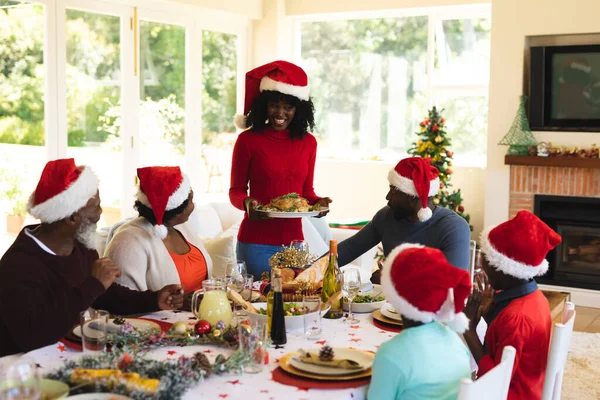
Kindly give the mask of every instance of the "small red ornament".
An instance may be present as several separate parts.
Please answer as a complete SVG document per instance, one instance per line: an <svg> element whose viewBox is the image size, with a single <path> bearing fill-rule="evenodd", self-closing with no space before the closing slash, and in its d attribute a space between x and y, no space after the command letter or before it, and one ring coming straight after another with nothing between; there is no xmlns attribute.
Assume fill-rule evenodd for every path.
<svg viewBox="0 0 600 400"><path fill-rule="evenodd" d="M425 121L421 121L420 124L421 127L425 127L426 125Z"/></svg>
<svg viewBox="0 0 600 400"><path fill-rule="evenodd" d="M447 174L445 175L450 175L452 174L452 170L449 168L447 168L445 172Z"/></svg>
<svg viewBox="0 0 600 400"><path fill-rule="evenodd" d="M451 151L446 151L446 155L447 157L451 157L453 156L453 152Z"/></svg>
<svg viewBox="0 0 600 400"><path fill-rule="evenodd" d="M432 128L433 132L437 132L439 129L438 125L436 124L434 124Z"/></svg>
<svg viewBox="0 0 600 400"><path fill-rule="evenodd" d="M442 182L440 182L440 189L443 189L444 187L444 183Z"/></svg>
<svg viewBox="0 0 600 400"><path fill-rule="evenodd" d="M458 207L458 211L461 212L461 213L465 211L464 206L460 205Z"/></svg>
<svg viewBox="0 0 600 400"><path fill-rule="evenodd" d="M117 365L120 370L126 370L128 366L132 363L133 363L133 359L129 354L125 353L119 360L117 364Z"/></svg>
<svg viewBox="0 0 600 400"><path fill-rule="evenodd" d="M210 332L211 326L209 322L205 320L200 320L195 324L194 329L197 335L204 335Z"/></svg>
<svg viewBox="0 0 600 400"><path fill-rule="evenodd" d="M442 125L445 121L445 119L443 118L442 119L441 117L440 122Z"/></svg>

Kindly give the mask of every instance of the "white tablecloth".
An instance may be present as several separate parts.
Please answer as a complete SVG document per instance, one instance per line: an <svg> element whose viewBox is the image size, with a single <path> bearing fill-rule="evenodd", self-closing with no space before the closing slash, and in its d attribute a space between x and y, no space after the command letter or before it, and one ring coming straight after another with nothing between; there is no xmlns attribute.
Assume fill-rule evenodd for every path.
<svg viewBox="0 0 600 400"><path fill-rule="evenodd" d="M319 346L325 341L333 347L350 347L362 350L377 351L379 345L393 337L395 333L384 331L374 326L370 314L356 314L361 323L349 326L340 320L322 320L323 333L319 342L309 341L304 338L301 331L287 333L287 345L282 349L269 349L270 362L260 374L237 374L213 375L186 392L182 399L253 399L317 400L348 399L357 400L366 398L367 386L354 389L333 390L300 389L275 382L271 378L271 371L277 368L279 358L285 354L301 348L306 349ZM40 366L40 373L45 374L61 366L64 361L80 357L82 353L57 343L28 353ZM148 353L149 357L160 360L173 360L183 355L190 356L199 351L204 352L212 363L218 354L229 356L233 351L213 346L189 346L185 347L166 347L153 350ZM162 311L144 316L148 318L171 322L182 321L191 322L192 313L182 312Z"/></svg>

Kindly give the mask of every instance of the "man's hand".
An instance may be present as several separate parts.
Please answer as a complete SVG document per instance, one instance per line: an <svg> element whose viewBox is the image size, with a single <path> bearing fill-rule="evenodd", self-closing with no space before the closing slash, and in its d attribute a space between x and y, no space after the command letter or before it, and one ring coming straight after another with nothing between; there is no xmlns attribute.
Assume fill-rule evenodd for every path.
<svg viewBox="0 0 600 400"><path fill-rule="evenodd" d="M248 215L249 219L253 220L257 220L272 219L265 214L267 213L262 213L257 211L256 208L259 204L258 201L252 198L247 198L244 202L244 207Z"/></svg>
<svg viewBox="0 0 600 400"><path fill-rule="evenodd" d="M465 315L469 318L469 331L476 332L477 325L479 324L481 317L481 305L483 294L475 288L471 294L463 311Z"/></svg>
<svg viewBox="0 0 600 400"><path fill-rule="evenodd" d="M111 259L107 258L101 258L93 262L91 270L91 275L102 283L107 290L117 278L121 276L121 272L119 268L113 263Z"/></svg>
<svg viewBox="0 0 600 400"><path fill-rule="evenodd" d="M317 201L314 203L319 205L323 208L329 208L329 204L333 202L332 201L329 197L325 197L317 200ZM321 218L325 216L329 213L329 210L322 212L317 215L316 218Z"/></svg>
<svg viewBox="0 0 600 400"><path fill-rule="evenodd" d="M158 307L162 310L173 310L178 309L183 307L184 299L184 292L182 286L177 284L170 284L172 285L167 285L160 290L157 295Z"/></svg>

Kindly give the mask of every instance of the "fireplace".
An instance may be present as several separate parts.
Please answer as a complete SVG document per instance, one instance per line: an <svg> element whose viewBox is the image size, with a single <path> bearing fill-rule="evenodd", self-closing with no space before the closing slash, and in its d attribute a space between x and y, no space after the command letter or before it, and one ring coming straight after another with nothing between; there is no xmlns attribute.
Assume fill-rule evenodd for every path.
<svg viewBox="0 0 600 400"><path fill-rule="evenodd" d="M548 255L549 267L548 273L537 279L539 283L554 285L576 287L600 290L600 199L593 197L583 197L534 195L534 213L538 216L559 234L562 238L562 243Z"/></svg>

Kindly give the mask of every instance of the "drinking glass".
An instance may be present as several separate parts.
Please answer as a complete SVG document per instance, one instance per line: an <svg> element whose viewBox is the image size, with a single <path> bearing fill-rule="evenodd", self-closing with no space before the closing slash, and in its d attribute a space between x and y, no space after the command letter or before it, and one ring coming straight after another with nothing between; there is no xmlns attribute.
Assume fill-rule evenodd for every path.
<svg viewBox="0 0 600 400"><path fill-rule="evenodd" d="M35 361L28 357L20 357L7 363L5 367L0 370L0 399L5 400L35 400L40 399L41 394L40 389L40 382Z"/></svg>
<svg viewBox="0 0 600 400"><path fill-rule="evenodd" d="M252 300L253 289L254 281L254 276L250 274L248 274L244 277L244 281L243 285L242 290L240 293L243 299L249 302L253 301Z"/></svg>
<svg viewBox="0 0 600 400"><path fill-rule="evenodd" d="M227 282L227 286L230 290L235 291L243 297L242 293L244 290L246 282L248 275L246 274L234 274L229 276ZM236 311L240 306L236 302L232 302L233 306L233 311Z"/></svg>
<svg viewBox="0 0 600 400"><path fill-rule="evenodd" d="M108 311L101 310L89 309L80 313L80 321L81 333L83 352L93 354L104 352L106 350L107 338L107 328L109 315Z"/></svg>
<svg viewBox="0 0 600 400"><path fill-rule="evenodd" d="M303 315L304 333L305 338L311 340L318 340L321 336L321 300L320 296L308 295L303 297L302 303L305 314Z"/></svg>
<svg viewBox="0 0 600 400"><path fill-rule="evenodd" d="M225 277L228 278L239 275L246 275L247 273L247 269L246 264L244 261L238 260L229 260L227 263L225 273Z"/></svg>
<svg viewBox="0 0 600 400"><path fill-rule="evenodd" d="M268 337L266 320L250 320L246 319L238 324L238 336L240 349L246 360L243 365L243 371L249 373L255 374L261 372L266 361Z"/></svg>
<svg viewBox="0 0 600 400"><path fill-rule="evenodd" d="M352 312L352 302L354 298L359 292L361 286L360 273L359 269L354 267L346 267L342 272L342 292L344 296L348 299L349 308L349 312L348 317L344 322L351 324L356 324L360 322L354 315Z"/></svg>
<svg viewBox="0 0 600 400"><path fill-rule="evenodd" d="M290 242L290 247L296 248L304 253L308 253L309 249L308 244L306 241L302 240L294 240Z"/></svg>

